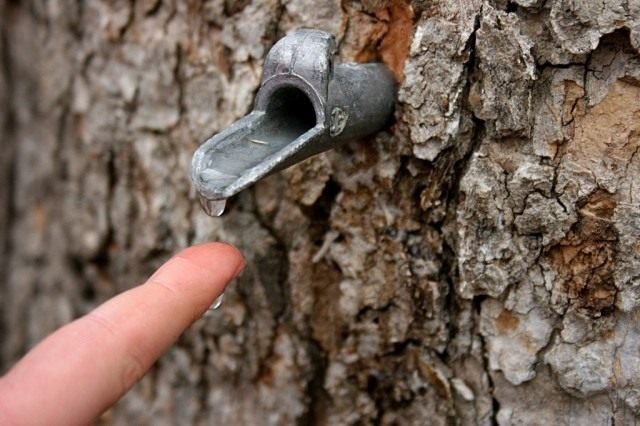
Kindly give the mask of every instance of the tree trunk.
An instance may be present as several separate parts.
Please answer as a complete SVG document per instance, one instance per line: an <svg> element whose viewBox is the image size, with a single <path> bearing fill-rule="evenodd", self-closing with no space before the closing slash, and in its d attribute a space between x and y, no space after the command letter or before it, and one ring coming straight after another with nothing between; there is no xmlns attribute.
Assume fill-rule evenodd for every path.
<svg viewBox="0 0 640 426"><path fill-rule="evenodd" d="M174 251L193 243L222 239L238 245L248 258L248 268L228 292L222 308L196 323L124 399L101 419L118 424L245 424L250 425L341 424L634 424L640 413L640 159L640 5L639 1L502 0L413 0L222 0L0 1L0 241L2 370L54 329L141 281ZM259 82L264 54L279 37L298 27L315 27L336 34L341 61L385 61L401 81L394 124L369 140L354 141L271 177L239 195L223 218L211 219L201 211L189 182L190 158L198 143L248 112Z"/></svg>

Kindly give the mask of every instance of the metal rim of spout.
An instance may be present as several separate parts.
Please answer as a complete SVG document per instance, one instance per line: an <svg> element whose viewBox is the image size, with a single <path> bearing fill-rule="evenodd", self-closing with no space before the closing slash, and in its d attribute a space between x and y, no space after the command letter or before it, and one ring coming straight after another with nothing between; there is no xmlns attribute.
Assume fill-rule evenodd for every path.
<svg viewBox="0 0 640 426"><path fill-rule="evenodd" d="M270 174L283 169L316 154L332 148L342 141L373 134L386 125L392 114L395 101L396 85L391 73L382 63L333 65L335 42L330 34L316 30L300 30L279 40L267 54L262 82L257 94L254 109L251 113L203 143L194 154L192 165L192 178L195 188L201 197L210 200L226 199Z"/></svg>

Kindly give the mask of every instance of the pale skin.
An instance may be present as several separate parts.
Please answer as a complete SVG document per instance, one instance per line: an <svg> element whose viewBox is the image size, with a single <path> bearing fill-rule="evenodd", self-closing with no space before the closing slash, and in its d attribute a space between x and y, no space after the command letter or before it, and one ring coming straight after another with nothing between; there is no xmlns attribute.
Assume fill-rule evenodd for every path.
<svg viewBox="0 0 640 426"><path fill-rule="evenodd" d="M146 372L169 346L173 344L183 331L201 316L244 267L244 259L236 248L222 243L208 243L183 250L168 261L143 284L116 296L83 317L57 330L27 353L0 381L0 425L76 425L92 423L102 413L120 399Z"/></svg>

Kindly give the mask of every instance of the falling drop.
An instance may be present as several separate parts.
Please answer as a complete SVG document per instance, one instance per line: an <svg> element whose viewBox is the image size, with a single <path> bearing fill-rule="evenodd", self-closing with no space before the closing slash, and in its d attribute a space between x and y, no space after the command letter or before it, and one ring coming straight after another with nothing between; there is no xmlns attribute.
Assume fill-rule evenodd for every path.
<svg viewBox="0 0 640 426"><path fill-rule="evenodd" d="M218 309L222 305L224 297L224 293L221 294L216 298L210 307L209 310L214 310Z"/></svg>
<svg viewBox="0 0 640 426"><path fill-rule="evenodd" d="M226 205L226 199L216 200L211 200L201 196L200 198L200 202L205 212L210 216L215 217L219 217L224 213Z"/></svg>

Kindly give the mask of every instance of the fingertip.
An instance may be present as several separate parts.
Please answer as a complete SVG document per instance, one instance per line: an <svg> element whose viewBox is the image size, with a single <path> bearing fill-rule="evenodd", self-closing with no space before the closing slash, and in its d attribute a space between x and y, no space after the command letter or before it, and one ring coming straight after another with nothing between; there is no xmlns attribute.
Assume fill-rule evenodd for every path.
<svg viewBox="0 0 640 426"><path fill-rule="evenodd" d="M179 252L176 256L187 260L201 268L207 270L214 270L219 275L221 266L231 273L230 279L234 277L244 268L245 260L241 252L234 246L230 244L221 242L209 242L188 247Z"/></svg>
<svg viewBox="0 0 640 426"><path fill-rule="evenodd" d="M170 290L180 292L185 291L198 293L200 303L210 303L223 292L225 288L242 270L244 266L244 258L238 249L228 244L220 243L205 243L184 249L175 255L163 265L147 280L147 284L160 284Z"/></svg>

